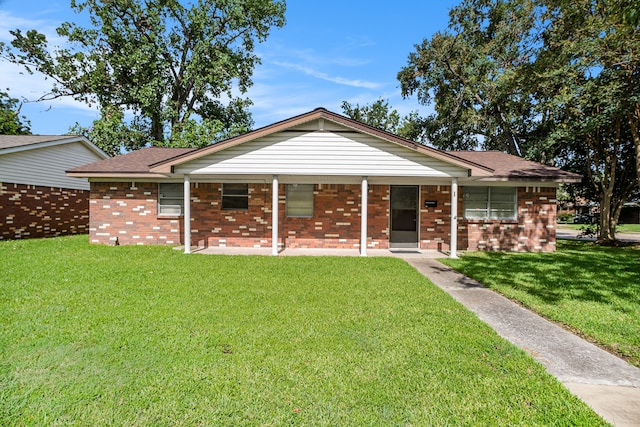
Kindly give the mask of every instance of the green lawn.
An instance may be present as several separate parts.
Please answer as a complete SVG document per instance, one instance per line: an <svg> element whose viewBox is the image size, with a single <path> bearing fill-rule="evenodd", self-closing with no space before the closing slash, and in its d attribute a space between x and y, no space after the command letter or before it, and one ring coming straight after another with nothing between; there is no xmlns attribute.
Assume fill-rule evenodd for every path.
<svg viewBox="0 0 640 427"><path fill-rule="evenodd" d="M468 253L458 260L443 260L448 265L530 308L548 318L563 324L607 349L620 355L636 366L640 366L640 246L619 248L601 247L589 242L559 240L557 253L508 254L504 253Z"/></svg>
<svg viewBox="0 0 640 427"><path fill-rule="evenodd" d="M112 247L89 245L85 236L44 240L0 242L0 407L0 425L15 426L50 425L210 425L214 426L349 425L605 425L588 407L574 397L529 356L498 337L496 333L401 260L388 258L241 257L186 255L166 247Z"/></svg>

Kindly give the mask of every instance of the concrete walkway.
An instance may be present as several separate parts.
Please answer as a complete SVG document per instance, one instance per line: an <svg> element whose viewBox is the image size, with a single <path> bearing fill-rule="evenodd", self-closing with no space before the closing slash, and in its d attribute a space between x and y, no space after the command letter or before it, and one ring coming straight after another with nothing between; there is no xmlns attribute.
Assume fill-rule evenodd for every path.
<svg viewBox="0 0 640 427"><path fill-rule="evenodd" d="M434 283L472 311L483 321L496 330L498 334L529 353L574 394L588 404L592 409L606 420L617 427L640 426L640 370L617 357L582 339L470 279L432 259L411 257L404 259Z"/></svg>

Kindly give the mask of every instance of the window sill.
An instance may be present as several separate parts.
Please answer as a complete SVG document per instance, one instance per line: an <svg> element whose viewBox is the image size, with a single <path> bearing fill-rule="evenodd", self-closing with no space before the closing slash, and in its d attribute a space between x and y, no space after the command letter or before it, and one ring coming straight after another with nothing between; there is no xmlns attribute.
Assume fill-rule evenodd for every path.
<svg viewBox="0 0 640 427"><path fill-rule="evenodd" d="M178 215L166 214L161 214L157 215L158 220L159 219L173 219L182 218L185 216L182 214Z"/></svg>

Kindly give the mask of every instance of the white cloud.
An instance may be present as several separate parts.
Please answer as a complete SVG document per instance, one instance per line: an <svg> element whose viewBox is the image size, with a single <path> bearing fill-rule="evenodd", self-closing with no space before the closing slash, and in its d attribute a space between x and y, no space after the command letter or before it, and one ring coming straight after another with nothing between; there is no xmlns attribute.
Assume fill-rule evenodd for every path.
<svg viewBox="0 0 640 427"><path fill-rule="evenodd" d="M297 70L316 78L342 85L361 88L377 89L383 86L379 83L356 79L352 79L336 76L331 76L326 73L298 64L285 62L276 62L273 64L283 67Z"/></svg>

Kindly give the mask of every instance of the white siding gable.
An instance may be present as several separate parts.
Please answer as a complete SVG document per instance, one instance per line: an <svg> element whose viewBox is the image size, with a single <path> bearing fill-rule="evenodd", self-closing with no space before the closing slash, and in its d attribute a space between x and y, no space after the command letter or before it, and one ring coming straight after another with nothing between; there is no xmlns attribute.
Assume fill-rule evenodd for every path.
<svg viewBox="0 0 640 427"><path fill-rule="evenodd" d="M337 130L330 131L284 131L224 149L175 167L175 172L196 175L245 175L250 174L261 175L276 174L280 175L349 176L435 177L440 178L468 176L468 170L445 162L394 143L344 128L343 132Z"/></svg>
<svg viewBox="0 0 640 427"><path fill-rule="evenodd" d="M8 153L0 156L0 182L15 183L51 187L88 190L89 186L88 180L69 177L65 174L65 170L104 159L78 141L69 143Z"/></svg>

